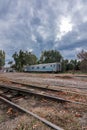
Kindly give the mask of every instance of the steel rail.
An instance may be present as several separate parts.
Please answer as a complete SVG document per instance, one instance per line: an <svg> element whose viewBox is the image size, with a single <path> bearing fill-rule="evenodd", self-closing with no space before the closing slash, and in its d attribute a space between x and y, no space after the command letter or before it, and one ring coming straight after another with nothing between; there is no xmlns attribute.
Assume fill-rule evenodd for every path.
<svg viewBox="0 0 87 130"><path fill-rule="evenodd" d="M78 93L76 92L63 89L59 89L51 88L48 86L47 85L42 87L37 86L23 83L18 82L10 80L10 82L14 83L15 84L20 84L27 87L31 87L44 90L54 91L55 93L55 91L58 92L67 92L81 95L87 95L86 93ZM64 85L62 86L61 84L61 87L64 87ZM75 88L76 88L76 87L72 87ZM84 89L83 87L82 89ZM59 84L59 86L60 86L60 85ZM79 88L77 88L77 89L78 89Z"/></svg>
<svg viewBox="0 0 87 130"><path fill-rule="evenodd" d="M48 126L56 130L65 130L63 129L58 126L43 118L31 112L20 106L16 104L11 101L10 101L5 98L1 96L0 95L0 99L7 103L8 103L14 107L32 116L39 120Z"/></svg>
<svg viewBox="0 0 87 130"><path fill-rule="evenodd" d="M57 91L62 91L60 90L50 88L48 88L48 85L41 87L33 85L22 83L14 81L10 81L12 80L9 81L15 84L20 84L24 86L29 87L40 89L44 90Z"/></svg>
<svg viewBox="0 0 87 130"><path fill-rule="evenodd" d="M80 102L73 101L64 99L59 97L53 96L48 95L34 92L30 91L31 90L21 88L15 87L10 86L0 85L0 88L4 88L12 90L18 91L29 94L35 95L46 98L56 101L65 102L72 103L76 104L83 105L87 106L87 104Z"/></svg>

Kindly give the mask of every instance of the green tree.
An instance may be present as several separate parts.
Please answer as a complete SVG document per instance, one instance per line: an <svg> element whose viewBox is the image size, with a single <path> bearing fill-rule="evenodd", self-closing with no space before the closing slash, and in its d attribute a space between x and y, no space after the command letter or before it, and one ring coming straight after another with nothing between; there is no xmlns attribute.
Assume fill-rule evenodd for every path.
<svg viewBox="0 0 87 130"><path fill-rule="evenodd" d="M81 52L77 54L77 57L81 60L80 69L82 72L86 72L87 74L87 51L82 50Z"/></svg>
<svg viewBox="0 0 87 130"><path fill-rule="evenodd" d="M1 50L0 51L0 68L4 66L5 64L5 52Z"/></svg>
<svg viewBox="0 0 87 130"><path fill-rule="evenodd" d="M73 73L75 70L79 70L80 62L80 61L75 60L77 59L73 60L70 60L70 61L66 59L67 60L62 60L62 70L63 72L71 70L72 71L73 69Z"/></svg>
<svg viewBox="0 0 87 130"><path fill-rule="evenodd" d="M70 62L73 66L73 70L79 70L80 68L80 61L78 61L75 59L76 60L71 60Z"/></svg>
<svg viewBox="0 0 87 130"><path fill-rule="evenodd" d="M65 72L67 69L67 64L70 62L66 59L65 61L63 58L62 63L62 72Z"/></svg>
<svg viewBox="0 0 87 130"><path fill-rule="evenodd" d="M11 68L13 64L13 61L10 61L9 60L8 65L10 65Z"/></svg>
<svg viewBox="0 0 87 130"><path fill-rule="evenodd" d="M15 63L16 64L12 66L16 68L15 69L19 71L23 71L23 66L26 65L36 64L37 62L37 57L33 54L32 53L27 51L25 52L21 50L20 49L19 53L15 52L12 57L14 58Z"/></svg>
<svg viewBox="0 0 87 130"><path fill-rule="evenodd" d="M62 60L62 56L59 51L54 50L50 50L46 51L47 50L43 51L40 58L39 63L46 63L59 62Z"/></svg>
<svg viewBox="0 0 87 130"><path fill-rule="evenodd" d="M24 54L24 60L26 65L33 65L37 63L37 59L36 55L35 55L30 52L26 51Z"/></svg>
<svg viewBox="0 0 87 130"><path fill-rule="evenodd" d="M8 64L11 65L13 64L13 61L9 61Z"/></svg>

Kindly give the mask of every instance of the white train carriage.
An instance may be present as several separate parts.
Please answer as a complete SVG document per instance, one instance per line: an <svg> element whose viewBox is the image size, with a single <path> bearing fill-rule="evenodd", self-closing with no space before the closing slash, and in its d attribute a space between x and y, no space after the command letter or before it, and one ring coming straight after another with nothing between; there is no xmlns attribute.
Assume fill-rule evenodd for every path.
<svg viewBox="0 0 87 130"><path fill-rule="evenodd" d="M39 64L26 66L24 68L25 73L26 72L57 72L61 71L61 63L55 62L57 63L53 63Z"/></svg>

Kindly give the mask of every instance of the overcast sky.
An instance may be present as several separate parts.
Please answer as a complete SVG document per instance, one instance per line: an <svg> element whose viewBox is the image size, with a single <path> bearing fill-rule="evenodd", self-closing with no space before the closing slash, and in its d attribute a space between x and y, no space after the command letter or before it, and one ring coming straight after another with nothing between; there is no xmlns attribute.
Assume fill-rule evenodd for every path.
<svg viewBox="0 0 87 130"><path fill-rule="evenodd" d="M38 56L40 56L41 52L44 50L55 49L61 52L61 53L65 59L75 59L78 52L82 50L82 49L87 50L87 0L0 0L0 49L3 49L6 53L6 59L7 61L11 59L12 54L16 51L18 52L20 49L25 50L31 51Z"/></svg>

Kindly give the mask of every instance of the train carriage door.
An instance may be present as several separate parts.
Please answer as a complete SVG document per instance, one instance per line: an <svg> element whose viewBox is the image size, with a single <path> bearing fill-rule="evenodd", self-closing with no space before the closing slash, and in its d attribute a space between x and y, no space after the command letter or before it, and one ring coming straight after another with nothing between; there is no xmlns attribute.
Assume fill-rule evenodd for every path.
<svg viewBox="0 0 87 130"><path fill-rule="evenodd" d="M59 64L57 62L56 67L56 72L60 71L59 70Z"/></svg>
<svg viewBox="0 0 87 130"><path fill-rule="evenodd" d="M59 62L58 67L58 71L61 71L61 64Z"/></svg>

